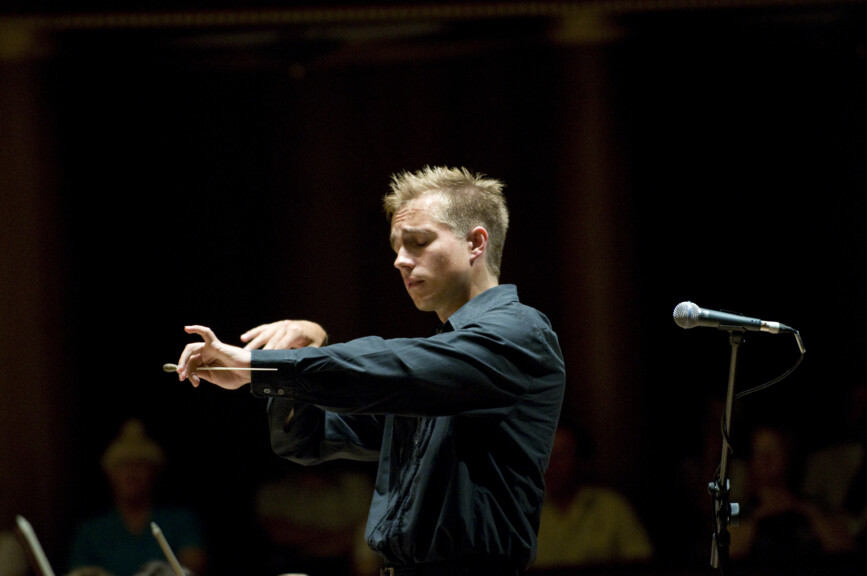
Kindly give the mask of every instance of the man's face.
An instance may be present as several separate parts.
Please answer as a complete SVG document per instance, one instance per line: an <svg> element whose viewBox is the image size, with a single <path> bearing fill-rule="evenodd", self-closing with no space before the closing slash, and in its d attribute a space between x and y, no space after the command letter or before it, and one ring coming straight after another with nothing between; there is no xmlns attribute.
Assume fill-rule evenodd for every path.
<svg viewBox="0 0 867 576"><path fill-rule="evenodd" d="M442 322L470 299L471 277L471 244L467 239L456 236L449 226L434 218L441 199L435 194L420 197L406 204L394 214L391 227L391 244L396 254L394 265L401 273L406 288L417 309L436 312Z"/></svg>

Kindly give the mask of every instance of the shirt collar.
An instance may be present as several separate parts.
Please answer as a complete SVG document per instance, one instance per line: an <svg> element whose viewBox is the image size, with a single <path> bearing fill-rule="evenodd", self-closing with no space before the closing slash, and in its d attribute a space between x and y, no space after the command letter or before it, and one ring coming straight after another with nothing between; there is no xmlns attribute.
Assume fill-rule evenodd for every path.
<svg viewBox="0 0 867 576"><path fill-rule="evenodd" d="M504 284L487 289L466 303L448 318L446 322L439 326L435 332L439 333L459 329L468 324L491 309L511 301L518 301L517 288L514 284Z"/></svg>

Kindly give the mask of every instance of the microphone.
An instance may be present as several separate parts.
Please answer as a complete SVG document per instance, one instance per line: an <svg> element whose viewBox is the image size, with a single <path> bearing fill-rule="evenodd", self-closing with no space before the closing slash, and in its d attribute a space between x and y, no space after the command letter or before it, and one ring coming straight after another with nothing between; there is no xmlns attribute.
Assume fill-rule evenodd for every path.
<svg viewBox="0 0 867 576"><path fill-rule="evenodd" d="M673 316L676 323L682 328L687 329L699 326L711 327L728 330L742 330L768 332L774 334L782 332L791 332L798 333L794 329L778 322L771 322L729 313L703 309L691 302L687 301L679 304L674 308Z"/></svg>

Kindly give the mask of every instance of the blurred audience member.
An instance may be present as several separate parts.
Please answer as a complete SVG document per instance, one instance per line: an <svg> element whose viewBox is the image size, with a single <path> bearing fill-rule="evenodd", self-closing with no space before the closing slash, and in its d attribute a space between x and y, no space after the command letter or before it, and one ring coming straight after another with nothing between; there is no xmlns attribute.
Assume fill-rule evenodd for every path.
<svg viewBox="0 0 867 576"><path fill-rule="evenodd" d="M867 554L867 382L856 381L849 386L842 398L842 406L838 409L835 420L840 426L839 431L830 443L810 456L807 463L804 490L809 495L828 509L845 515L850 533L856 541L859 552L863 555Z"/></svg>
<svg viewBox="0 0 867 576"><path fill-rule="evenodd" d="M145 564L134 576L177 576L177 575L173 567L166 561L153 561ZM193 573L188 569L184 568L184 574L187 576L193 576Z"/></svg>
<svg viewBox="0 0 867 576"><path fill-rule="evenodd" d="M304 572L314 575L333 576L349 576L356 572L355 562L370 562L369 555L356 556L359 538L363 542L363 529L367 516L373 490L371 476L347 462L334 462L312 467L294 466L281 478L262 484L257 495L257 517L267 536L269 547L267 566L269 573Z"/></svg>
<svg viewBox="0 0 867 576"><path fill-rule="evenodd" d="M26 552L18 539L18 537L13 530L4 530L0 532L0 576L25 576L30 573L30 568Z"/></svg>
<svg viewBox="0 0 867 576"><path fill-rule="evenodd" d="M177 576L176 572L172 566L166 561L151 561L141 566L134 576ZM65 576L115 576L99 567L93 567L89 566L77 568L71 572ZM183 571L186 576L195 576L189 569L183 568Z"/></svg>
<svg viewBox="0 0 867 576"><path fill-rule="evenodd" d="M753 428L750 435L750 450L743 483L743 494L740 498L741 512L737 525L730 526L730 557L751 567L788 574L804 573L835 558L841 558L853 551L853 541L841 516L829 513L805 496L800 489L801 471L791 431L786 427L761 424Z"/></svg>
<svg viewBox="0 0 867 576"><path fill-rule="evenodd" d="M853 438L857 439L857 443L860 449L860 459L847 489L845 498L843 502L843 510L847 517L851 534L855 540L860 554L867 560L867 383L858 383L851 388L848 402L853 431Z"/></svg>
<svg viewBox="0 0 867 576"><path fill-rule="evenodd" d="M385 566L385 562L383 558L369 547L365 539L365 523L363 522L359 525L357 536L354 543L352 562L352 576L376 576Z"/></svg>
<svg viewBox="0 0 867 576"><path fill-rule="evenodd" d="M112 489L113 508L80 524L73 540L70 559L70 568L99 567L117 576L133 576L149 562L165 560L165 556L151 529L151 521L158 525L183 566L199 576L204 576L207 562L204 538L198 519L191 510L183 507L165 506L155 501L156 482L165 464L163 450L146 433L143 424L137 420L130 420L124 424L119 434L108 447L100 462Z"/></svg>
<svg viewBox="0 0 867 576"><path fill-rule="evenodd" d="M66 576L115 576L99 567L86 566L77 568L66 574Z"/></svg>
<svg viewBox="0 0 867 576"><path fill-rule="evenodd" d="M620 565L650 562L654 552L650 538L632 505L623 495L611 488L587 482L586 471L582 466L593 453L589 436L581 434L577 428L563 424L557 430L550 461L546 474L546 492L541 514L537 557L531 569L537 570L583 566Z"/></svg>

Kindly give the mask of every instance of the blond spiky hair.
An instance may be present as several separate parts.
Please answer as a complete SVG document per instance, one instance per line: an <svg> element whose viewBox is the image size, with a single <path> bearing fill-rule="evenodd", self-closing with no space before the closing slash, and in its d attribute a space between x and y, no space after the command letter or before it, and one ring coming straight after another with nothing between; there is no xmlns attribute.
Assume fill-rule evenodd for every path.
<svg viewBox="0 0 867 576"><path fill-rule="evenodd" d="M488 268L495 277L499 278L504 243L509 223L509 216L503 191L503 183L480 174L474 174L465 168L431 167L427 166L420 171L393 174L391 182L391 191L383 197L383 206L389 222L397 211L408 202L429 194L437 194L443 199L439 212L435 217L441 222L449 226L456 235L463 236L476 226L483 226L488 232L488 246L486 260Z"/></svg>

